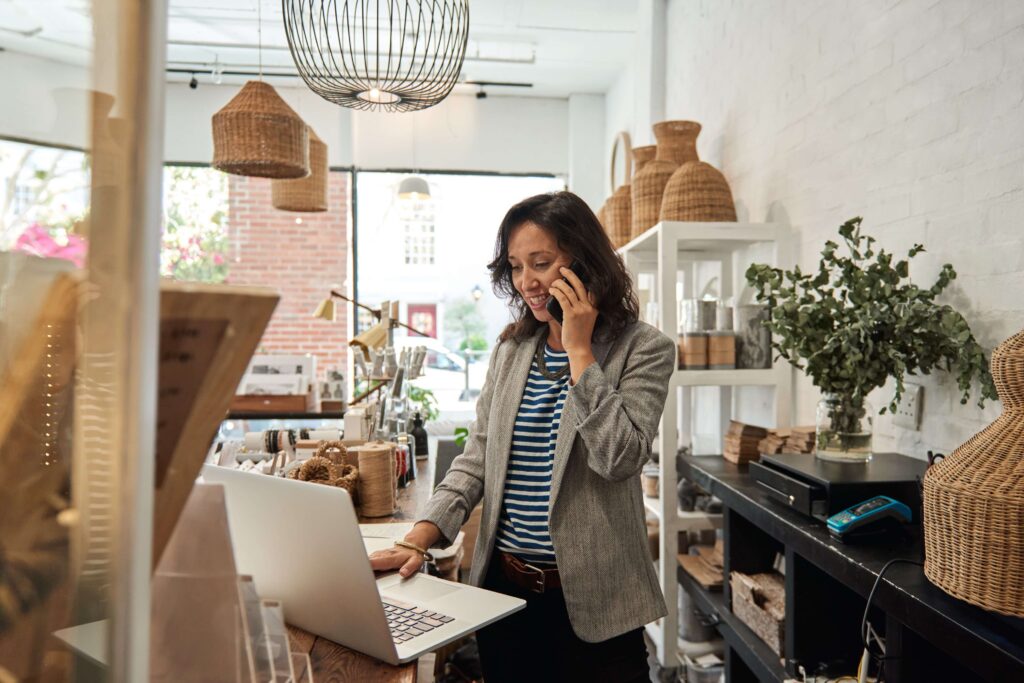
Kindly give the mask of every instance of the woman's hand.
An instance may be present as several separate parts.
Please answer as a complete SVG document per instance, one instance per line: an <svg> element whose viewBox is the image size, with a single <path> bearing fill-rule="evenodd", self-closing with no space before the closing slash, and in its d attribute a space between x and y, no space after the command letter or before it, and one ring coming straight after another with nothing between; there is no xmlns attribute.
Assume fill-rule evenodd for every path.
<svg viewBox="0 0 1024 683"><path fill-rule="evenodd" d="M374 552L369 557L372 569L376 572L398 569L401 578L407 578L420 570L424 560L420 553L411 549L397 546L393 548Z"/></svg>
<svg viewBox="0 0 1024 683"><path fill-rule="evenodd" d="M567 279L554 282L549 290L563 308L563 318L561 336L563 345L569 356L572 379L574 384L586 368L595 361L592 351L591 342L598 314L593 295L587 290L576 274L570 268L562 267L559 272Z"/></svg>
<svg viewBox="0 0 1024 683"><path fill-rule="evenodd" d="M593 296L585 287L576 274L569 268L563 267L558 271L566 280L560 279L553 283L549 291L561 305L563 311L562 334L562 343L568 353L591 351L591 341L598 315Z"/></svg>
<svg viewBox="0 0 1024 683"><path fill-rule="evenodd" d="M421 568L424 560L422 554L413 549L397 546L390 549L375 552L369 555L373 571L387 571L399 569L399 574L404 578L411 576ZM438 542L442 535L438 527L430 521L421 521L416 524L404 540L421 548L428 549Z"/></svg>

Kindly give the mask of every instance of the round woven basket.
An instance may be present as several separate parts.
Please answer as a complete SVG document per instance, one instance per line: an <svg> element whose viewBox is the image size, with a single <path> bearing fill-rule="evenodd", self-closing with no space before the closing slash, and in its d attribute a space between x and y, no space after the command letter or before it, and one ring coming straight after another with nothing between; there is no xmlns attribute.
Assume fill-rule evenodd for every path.
<svg viewBox="0 0 1024 683"><path fill-rule="evenodd" d="M995 612L1024 618L1024 447L1024 335L1023 331L1004 342L992 353L991 370L1004 410L998 419L928 470L924 479L923 520L925 544L925 574L931 582L954 597Z"/></svg>
<svg viewBox="0 0 1024 683"><path fill-rule="evenodd" d="M736 214L731 191L723 174L712 166L702 161L689 161L680 166L672 175L665 188L660 215L661 221L683 221L736 222Z"/></svg>
<svg viewBox="0 0 1024 683"><path fill-rule="evenodd" d="M295 212L325 212L328 207L327 201L328 169L327 147L311 128L308 128L310 173L306 178L290 179L276 179L272 181L272 204L276 209Z"/></svg>
<svg viewBox="0 0 1024 683"><path fill-rule="evenodd" d="M284 101L270 85L261 81L248 81L232 100L214 115L212 120L214 150L213 167L225 172L240 175L273 178L304 178L309 172L309 144L308 127L302 120Z"/></svg>

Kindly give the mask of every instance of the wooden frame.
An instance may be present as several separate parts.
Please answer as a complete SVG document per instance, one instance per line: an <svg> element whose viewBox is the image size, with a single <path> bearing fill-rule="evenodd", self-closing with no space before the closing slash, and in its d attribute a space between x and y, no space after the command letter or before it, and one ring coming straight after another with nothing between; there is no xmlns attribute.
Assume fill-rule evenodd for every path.
<svg viewBox="0 0 1024 683"><path fill-rule="evenodd" d="M154 509L153 568L157 565L202 466L209 446L230 406L235 391L279 299L278 294L266 289L164 282L161 286L160 307L159 385Z"/></svg>

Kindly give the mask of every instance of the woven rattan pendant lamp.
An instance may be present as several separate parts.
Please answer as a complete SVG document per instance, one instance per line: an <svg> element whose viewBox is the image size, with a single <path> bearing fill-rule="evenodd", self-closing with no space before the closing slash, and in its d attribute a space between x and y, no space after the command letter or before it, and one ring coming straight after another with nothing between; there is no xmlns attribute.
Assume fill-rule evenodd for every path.
<svg viewBox="0 0 1024 683"><path fill-rule="evenodd" d="M309 88L328 101L353 109L403 112L429 108L447 97L459 76L465 55L469 28L469 0L282 0L286 36L296 68Z"/></svg>
<svg viewBox="0 0 1024 683"><path fill-rule="evenodd" d="M327 197L329 172L327 154L327 147L311 128L308 128L310 173L307 177L298 179L280 179L272 181L272 203L275 209L296 212L324 212L328 209Z"/></svg>
<svg viewBox="0 0 1024 683"><path fill-rule="evenodd" d="M280 96L273 87L262 81L262 3L258 1L259 66L260 80L247 82L233 99L213 116L214 168L231 174L279 179L305 178L309 173L309 138L307 125Z"/></svg>
<svg viewBox="0 0 1024 683"><path fill-rule="evenodd" d="M248 81L230 102L213 116L214 168L231 174L271 178L304 178L309 172L309 139L306 125L269 84L261 81Z"/></svg>

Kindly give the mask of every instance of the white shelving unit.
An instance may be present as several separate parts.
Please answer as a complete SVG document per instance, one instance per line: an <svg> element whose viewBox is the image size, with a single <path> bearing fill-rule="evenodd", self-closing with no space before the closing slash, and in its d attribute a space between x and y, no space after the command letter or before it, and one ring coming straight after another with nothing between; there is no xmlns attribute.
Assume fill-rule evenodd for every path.
<svg viewBox="0 0 1024 683"><path fill-rule="evenodd" d="M744 386L775 387L774 409L776 426L788 426L791 420L792 370L784 360L767 369L707 370L678 370L673 374L659 430L659 497L644 499L646 508L658 518L660 535L659 559L656 564L669 615L647 626L647 632L655 642L659 664L666 668L678 668L677 637L679 626L677 569L678 531L721 527L721 515L680 511L677 504L675 456L681 440L688 443L692 413L698 407L693 404L692 389L696 387L719 387L718 407L723 435L734 412L732 388ZM640 273L649 273L655 276L654 300L658 302L662 331L675 340L678 336L678 316L677 285L681 273L688 298L695 298L697 289L697 264L706 262L717 263L720 269L720 293L722 298L732 297L742 291L741 281L749 262L741 262L745 250L756 245L768 245L771 251L770 261L780 267L791 266L792 248L788 228L777 223L721 223L661 222L619 249L636 287Z"/></svg>

